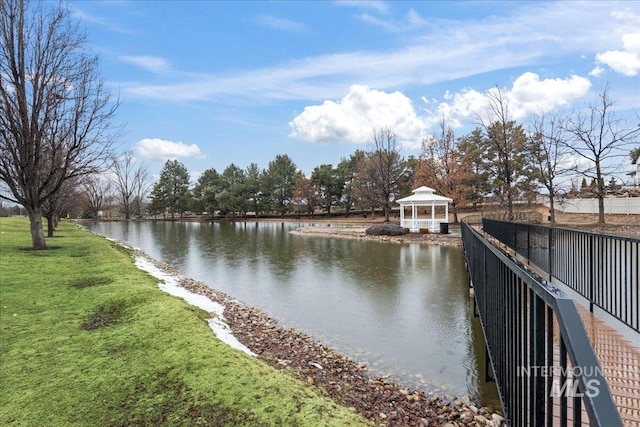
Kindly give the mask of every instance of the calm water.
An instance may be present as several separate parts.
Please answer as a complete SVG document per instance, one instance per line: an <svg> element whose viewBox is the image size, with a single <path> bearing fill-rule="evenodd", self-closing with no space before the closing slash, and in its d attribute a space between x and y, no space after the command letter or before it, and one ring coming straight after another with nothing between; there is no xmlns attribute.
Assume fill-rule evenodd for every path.
<svg viewBox="0 0 640 427"><path fill-rule="evenodd" d="M482 405L497 405L497 396L493 384L484 382L484 356L483 339L478 320L472 317L462 248L431 245L400 244L293 235L288 233L301 224L241 222L233 224L180 222L104 222L84 224L92 230L140 248L153 257L173 264L183 275L199 280L246 303L260 308L278 320L282 326L295 327L338 349L344 354L367 364L371 371L401 380L404 384L441 394L454 395Z"/></svg>

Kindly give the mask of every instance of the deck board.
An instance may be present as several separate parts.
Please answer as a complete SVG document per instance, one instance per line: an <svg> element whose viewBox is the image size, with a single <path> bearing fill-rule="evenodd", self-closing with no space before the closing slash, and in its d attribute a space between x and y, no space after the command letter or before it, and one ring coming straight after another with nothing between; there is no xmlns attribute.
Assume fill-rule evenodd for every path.
<svg viewBox="0 0 640 427"><path fill-rule="evenodd" d="M640 427L640 349L623 336L617 331L580 304L575 303L606 379L625 426L634 427Z"/></svg>
<svg viewBox="0 0 640 427"><path fill-rule="evenodd" d="M601 368L621 417L623 424L628 427L640 427L640 348L603 320L583 306L581 302L574 299L574 303L589 337ZM521 262L523 266L543 276L547 275L544 271L518 254L512 249L490 237L496 246ZM558 424L560 408L558 404L554 404L553 411L554 425ZM588 416L583 408L582 413L582 425L589 426ZM559 350L557 341L554 350L554 360L559 361ZM569 399L568 406L569 419L572 420L572 403ZM558 337L557 324L554 324L555 337Z"/></svg>

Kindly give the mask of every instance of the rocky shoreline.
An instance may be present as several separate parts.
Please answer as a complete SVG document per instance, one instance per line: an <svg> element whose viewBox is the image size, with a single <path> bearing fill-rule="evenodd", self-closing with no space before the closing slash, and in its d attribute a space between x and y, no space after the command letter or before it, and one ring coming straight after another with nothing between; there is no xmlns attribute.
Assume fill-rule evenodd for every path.
<svg viewBox="0 0 640 427"><path fill-rule="evenodd" d="M501 426L505 421L500 412L494 412L489 408L480 408L466 404L458 399L448 399L444 396L430 396L419 390L406 388L398 383L382 377L373 377L363 364L358 363L295 329L280 327L277 321L258 309L247 305L211 288L207 284L187 278L180 278L179 285L192 293L204 296L224 307L224 319L237 339L265 362L278 369L284 369L337 402L361 414L374 426ZM165 273L178 275L171 265L152 259L142 251L134 250L136 256L144 257Z"/></svg>
<svg viewBox="0 0 640 427"><path fill-rule="evenodd" d="M290 232L291 234L311 236L331 237L344 239L378 241L393 243L408 243L431 244L454 246L462 246L462 241L459 227L448 234L426 233L428 234L412 233L396 236L381 235L375 236L366 234L366 227L362 226L334 226L321 224L316 226L306 226L298 228Z"/></svg>

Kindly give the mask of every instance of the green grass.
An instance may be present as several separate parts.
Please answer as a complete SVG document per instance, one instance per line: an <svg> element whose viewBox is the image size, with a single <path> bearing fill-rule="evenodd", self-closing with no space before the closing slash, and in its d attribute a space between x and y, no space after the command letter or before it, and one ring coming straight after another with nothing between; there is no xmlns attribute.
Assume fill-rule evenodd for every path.
<svg viewBox="0 0 640 427"><path fill-rule="evenodd" d="M0 218L0 425L5 426L200 426L336 426L367 425L363 419L289 375L227 346L216 338L207 325L208 314L160 291L154 278L134 267L131 255L111 242L79 229L72 223L62 221L53 239L48 239L48 244L59 248L45 251L24 250L31 245L28 220L22 218Z"/></svg>

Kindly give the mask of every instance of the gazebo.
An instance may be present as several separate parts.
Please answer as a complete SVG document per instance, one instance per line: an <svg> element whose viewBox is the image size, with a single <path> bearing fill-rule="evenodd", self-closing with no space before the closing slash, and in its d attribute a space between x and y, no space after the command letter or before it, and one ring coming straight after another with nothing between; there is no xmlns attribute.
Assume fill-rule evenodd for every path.
<svg viewBox="0 0 640 427"><path fill-rule="evenodd" d="M395 201L400 205L400 218L402 227L407 228L412 232L416 232L425 227L431 231L439 230L440 223L448 223L448 205L453 199L435 194L435 190L426 186L422 186L413 190L413 195ZM431 218L419 218L418 207L431 207ZM444 206L445 215L444 218L436 218L435 208L438 206ZM405 219L405 208L411 207L411 219Z"/></svg>

